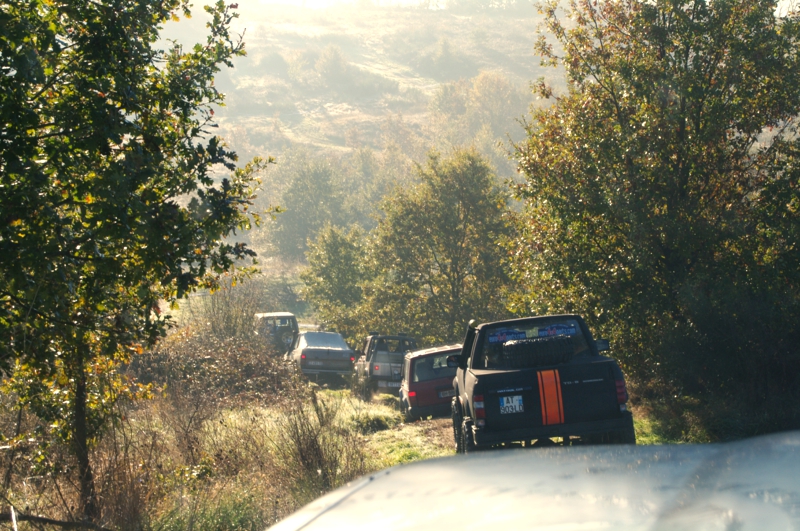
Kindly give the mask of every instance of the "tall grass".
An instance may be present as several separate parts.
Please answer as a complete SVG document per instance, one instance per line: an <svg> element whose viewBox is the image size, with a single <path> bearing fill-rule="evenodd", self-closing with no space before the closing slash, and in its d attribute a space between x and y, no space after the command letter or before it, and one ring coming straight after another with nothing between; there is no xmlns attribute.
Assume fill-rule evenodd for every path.
<svg viewBox="0 0 800 531"><path fill-rule="evenodd" d="M394 396L367 404L346 391L321 390L298 374L256 335L216 335L202 319L188 319L183 327L175 331L156 349L138 356L125 369L130 377L153 385L155 392L152 400L119 404L116 417L95 447L91 456L101 508L100 526L121 531L264 529L314 498L372 470L417 457L432 455L419 446L426 443L418 428L403 427ZM74 464L66 447L44 436L46 429L29 411L17 411L15 397L4 395L0 397L0 428L4 437L0 446L13 446L15 451L0 451L0 471L9 477L3 504L13 504L18 511L71 521L78 494L74 486ZM413 432L415 450L404 453L382 454L369 440L384 434L387 448L401 445L407 429ZM19 423L19 433L38 430L43 435L41 444L34 445L23 440L12 440ZM249 312L247 304L241 304L240 311Z"/></svg>

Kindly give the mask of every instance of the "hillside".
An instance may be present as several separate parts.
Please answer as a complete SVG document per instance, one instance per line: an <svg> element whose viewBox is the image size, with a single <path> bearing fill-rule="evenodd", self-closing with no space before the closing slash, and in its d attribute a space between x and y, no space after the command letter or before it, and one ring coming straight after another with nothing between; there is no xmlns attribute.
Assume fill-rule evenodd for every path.
<svg viewBox="0 0 800 531"><path fill-rule="evenodd" d="M451 11L401 7L343 6L315 9L291 5L241 4L235 29L244 33L248 56L237 60L234 67L218 74L217 85L227 92L227 108L219 110L220 132L244 159L258 155L278 155L289 146L298 144L338 153L359 145L381 150L387 139L405 135L405 150L412 158L428 148L413 149L413 142L435 145L443 134L432 121L432 101L442 86L490 72L499 74L515 87L527 93L527 84L541 75L553 76L556 71L543 69L533 51L538 16L533 6L511 11L489 10L469 15ZM187 44L198 34L202 16L167 26L168 34ZM512 121L524 113L530 98L510 118L508 132L517 138L522 130Z"/></svg>

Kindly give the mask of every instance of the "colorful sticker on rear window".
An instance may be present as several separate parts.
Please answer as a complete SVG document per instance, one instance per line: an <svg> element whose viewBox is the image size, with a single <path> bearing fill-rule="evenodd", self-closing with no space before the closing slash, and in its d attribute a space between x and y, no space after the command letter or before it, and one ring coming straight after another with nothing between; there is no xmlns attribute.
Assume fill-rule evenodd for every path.
<svg viewBox="0 0 800 531"><path fill-rule="evenodd" d="M555 324L549 326L538 329L538 337L542 337L559 336L565 335L569 336L578 334L575 325Z"/></svg>
<svg viewBox="0 0 800 531"><path fill-rule="evenodd" d="M517 330L509 330L505 329L490 333L488 338L490 344L499 343L504 343L508 341L523 339L526 339L526 332Z"/></svg>

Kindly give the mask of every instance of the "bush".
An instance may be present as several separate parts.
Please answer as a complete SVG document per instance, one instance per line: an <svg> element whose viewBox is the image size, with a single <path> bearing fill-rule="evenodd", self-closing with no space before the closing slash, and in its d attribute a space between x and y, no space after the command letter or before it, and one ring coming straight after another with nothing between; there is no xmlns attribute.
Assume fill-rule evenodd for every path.
<svg viewBox="0 0 800 531"><path fill-rule="evenodd" d="M186 302L186 313L191 323L198 323L206 327L207 331L219 339L225 339L233 337L247 337L253 334L254 328L254 314L259 311L259 303L262 298L261 293L261 285L250 281L245 284L237 284L232 278L226 278L221 281L220 289L216 291L198 293Z"/></svg>
<svg viewBox="0 0 800 531"><path fill-rule="evenodd" d="M364 413L364 414L354 417L353 422L355 429L362 434L367 434L389 429L395 426L399 423L399 418L397 414L389 415L390 414L372 413Z"/></svg>
<svg viewBox="0 0 800 531"><path fill-rule="evenodd" d="M293 378L287 366L278 358L273 346L258 336L221 339L208 333L202 328L186 328L169 337L155 350L136 357L128 367L129 373L141 383L151 383L170 389L172 397L179 392L194 400L215 400L250 397L262 398L268 395L282 392Z"/></svg>
<svg viewBox="0 0 800 531"><path fill-rule="evenodd" d="M334 395L321 396L311 388L305 401L291 401L285 405L276 434L276 453L280 458L283 475L288 482L288 486L298 504L302 505L335 488L365 473L368 469L366 456L355 433L348 426L341 412L342 399Z"/></svg>

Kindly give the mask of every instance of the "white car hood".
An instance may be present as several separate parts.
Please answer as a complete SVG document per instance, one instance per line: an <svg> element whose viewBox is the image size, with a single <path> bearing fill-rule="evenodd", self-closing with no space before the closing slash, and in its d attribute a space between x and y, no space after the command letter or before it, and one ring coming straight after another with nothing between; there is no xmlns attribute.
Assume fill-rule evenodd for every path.
<svg viewBox="0 0 800 531"><path fill-rule="evenodd" d="M366 476L315 501L271 528L275 531L302 530L392 531L397 530L543 530L551 531L626 530L728 530L733 531L800 530L800 432L789 432L731 443L708 445L612 446L503 450L424 461L397 467Z"/></svg>

